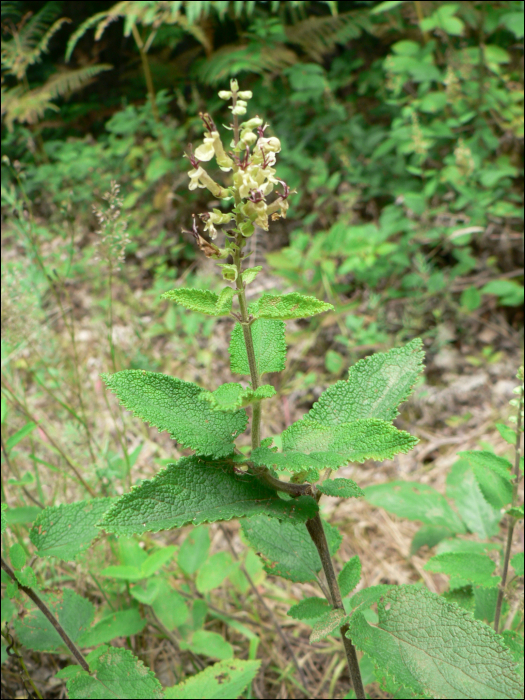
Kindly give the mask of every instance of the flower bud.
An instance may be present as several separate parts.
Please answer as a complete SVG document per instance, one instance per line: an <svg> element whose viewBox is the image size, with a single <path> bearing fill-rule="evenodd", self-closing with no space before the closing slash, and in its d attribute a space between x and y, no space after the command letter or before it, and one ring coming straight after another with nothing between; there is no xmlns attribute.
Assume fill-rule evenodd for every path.
<svg viewBox="0 0 525 700"><path fill-rule="evenodd" d="M253 235L255 229L253 224L249 221L246 221L241 224L240 224L239 228L242 234L245 238L249 237Z"/></svg>
<svg viewBox="0 0 525 700"><path fill-rule="evenodd" d="M247 107L247 102L245 100L239 99L238 99L236 103L239 106Z"/></svg>
<svg viewBox="0 0 525 700"><path fill-rule="evenodd" d="M240 106L231 107L233 115L243 116L247 112L246 107Z"/></svg>
<svg viewBox="0 0 525 700"><path fill-rule="evenodd" d="M242 207L242 211L251 221L251 222L267 231L268 229L268 216L267 212L268 208L266 203L263 199L262 201L256 202L249 201Z"/></svg>
<svg viewBox="0 0 525 700"><path fill-rule="evenodd" d="M257 127L262 126L263 122L263 120L259 117L257 116L243 123L241 126L243 130L251 130Z"/></svg>
<svg viewBox="0 0 525 700"><path fill-rule="evenodd" d="M252 91L242 91L238 93L238 97L243 100L247 100L252 98L254 96L253 95Z"/></svg>
<svg viewBox="0 0 525 700"><path fill-rule="evenodd" d="M227 281L234 281L237 279L238 273L236 266L233 264L221 264L217 266L222 268L223 279Z"/></svg>
<svg viewBox="0 0 525 700"><path fill-rule="evenodd" d="M247 146L252 145L257 141L257 135L252 132L253 131L247 130L243 130L241 133L240 140L244 142Z"/></svg>
<svg viewBox="0 0 525 700"><path fill-rule="evenodd" d="M238 82L236 79L231 79L230 82L230 88L232 92L237 92L239 91L239 87Z"/></svg>
<svg viewBox="0 0 525 700"><path fill-rule="evenodd" d="M226 91L222 90L224 91L219 91L218 95L220 99L227 100L231 98L233 96L232 95L231 91Z"/></svg>

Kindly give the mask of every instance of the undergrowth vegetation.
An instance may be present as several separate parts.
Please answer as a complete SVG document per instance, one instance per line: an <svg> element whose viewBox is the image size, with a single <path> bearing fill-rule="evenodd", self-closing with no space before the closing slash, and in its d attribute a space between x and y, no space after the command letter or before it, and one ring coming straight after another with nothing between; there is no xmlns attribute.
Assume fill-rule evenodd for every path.
<svg viewBox="0 0 525 700"><path fill-rule="evenodd" d="M523 2L160 2L107 3L2 2L2 509L2 693L55 697L110 697L352 697L360 678L368 697L454 697L459 683L471 697L520 697L515 665L523 656L523 555L516 547L523 526L522 373L513 403L508 403L522 359L523 309ZM398 665L408 649L390 646L400 620L419 607L423 620L442 614L451 625L461 615L505 660L498 674L466 679L450 657L437 658L424 644L425 624L419 623L419 651L432 656L436 674ZM373 361L407 371L396 359L402 351L426 354L426 373L410 368L411 398L385 413L346 418L335 436L313 423L332 410L330 382L346 386ZM198 482L205 470L214 471L215 492L266 501L266 509L200 516L213 491L196 492L179 518L148 528L138 493L174 473L175 462ZM173 415L152 421L117 383L130 369L134 378L178 377L189 392L176 423L198 408L225 433L211 451L206 425L176 431ZM237 76L245 95L233 116L265 119L239 134L249 155L237 151L226 94ZM244 172L260 138L266 180L232 181L230 159ZM389 450L383 451L354 424L362 419L388 422ZM126 499L136 498L137 523L107 527ZM246 200L232 222L225 188L235 186ZM338 605L322 548L322 531L342 594ZM262 387L254 378L245 326L253 335ZM111 668L118 664L131 685L112 685ZM440 667L448 663L453 690L440 684ZM244 490L249 474L257 475L259 495ZM124 406L170 434L141 425ZM250 384L232 384L231 372L250 375ZM196 175L201 162L219 190ZM278 497L277 478L297 489ZM124 403L120 407L103 385L102 375ZM339 479L327 479L330 470L346 463ZM245 312L235 304L246 283ZM225 153L216 150L215 129L222 135ZM352 658L359 659L359 678L352 676ZM245 429L246 407L253 420L250 434ZM252 437L258 420L263 444Z"/></svg>

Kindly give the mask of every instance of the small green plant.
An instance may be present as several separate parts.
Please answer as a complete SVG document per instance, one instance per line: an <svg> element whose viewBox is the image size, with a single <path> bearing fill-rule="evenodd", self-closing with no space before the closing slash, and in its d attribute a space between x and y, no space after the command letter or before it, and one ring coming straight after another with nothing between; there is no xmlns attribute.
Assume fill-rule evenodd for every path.
<svg viewBox="0 0 525 700"><path fill-rule="evenodd" d="M322 497L358 498L365 494L351 479L331 478L331 473L347 463L389 459L409 451L418 439L393 425L400 404L408 398L423 366L422 341L416 338L401 347L360 360L349 371L348 378L328 388L305 416L274 437L260 435L263 403L277 392L261 379L266 373L283 371L286 359L285 320L310 317L334 309L329 303L298 293L264 294L248 303L247 289L263 267L246 267L245 245L257 226L268 232L271 221L286 216L291 190L273 168L282 145L259 116L242 121L252 94L231 81L230 90L218 94L232 103L231 143L226 148L210 114L201 114L206 134L203 143L190 154L189 189L206 188L222 205L193 219L192 234L200 251L220 266L224 285L218 294L207 289L177 288L162 295L180 307L212 317L231 317L234 321L229 348L231 371L250 380L228 383L210 391L190 382L139 368L102 375L105 383L127 409L192 452L118 498L98 498L42 510L29 533L38 554L72 559L104 532L120 540L120 564L103 573L127 582L137 603L152 611L161 626L164 618L186 630L189 650L212 649L221 662L182 684L163 689L154 675L132 651L106 645L117 634L133 634L142 624L141 607L111 615L93 626L93 604L67 588L58 596L35 593L36 576L19 541L9 547L10 565L2 559L8 598L30 597L38 609L14 626L22 643L30 648L56 652L66 646L77 663L60 671L71 698L112 697L237 697L254 677L259 662L227 659L232 650L201 629L204 610L193 601L191 621L183 596L172 589L159 571L175 553L170 547L144 552L132 537L192 525L197 528L178 553L179 565L189 576L197 572L197 590L207 590L235 573L236 562L219 552L206 567L206 535L200 525L240 518L244 537L263 560L266 571L295 582L317 581L322 596L305 598L287 612L292 618L312 622L311 643L333 635L342 640L355 697L366 698L357 652L363 650L386 690L398 697L521 697L522 685L514 652L518 641L503 636L452 600L436 595L420 585L374 586L349 597L360 580L361 563L356 555L348 560L337 575L331 560L343 540L337 528L320 518L319 502ZM496 494L500 505L512 504L509 517L518 517L514 481L506 465L487 458L479 466L487 493ZM457 514L442 504L442 528L463 533ZM425 485L411 495L422 516L433 503ZM214 158L222 172L231 173L230 185L221 185L203 165ZM213 243L223 225L224 247ZM251 445L242 442L249 425ZM84 657L82 647L96 647ZM2 513L2 533L8 524Z"/></svg>

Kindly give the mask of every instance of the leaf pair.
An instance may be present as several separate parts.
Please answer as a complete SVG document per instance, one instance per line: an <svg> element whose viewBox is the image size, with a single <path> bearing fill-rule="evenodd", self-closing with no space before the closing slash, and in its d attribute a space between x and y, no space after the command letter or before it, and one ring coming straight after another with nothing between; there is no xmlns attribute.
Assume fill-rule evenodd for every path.
<svg viewBox="0 0 525 700"><path fill-rule="evenodd" d="M391 422L398 413L398 405L407 398L422 366L421 340L415 339L402 348L376 354L360 361L350 369L348 380L338 382L325 391L306 416L289 427L282 434L282 452L274 452L267 446L262 446L251 453L254 463L267 466L277 470L300 472L310 469L318 470L327 468L335 469L351 461L362 462L368 459L390 459L399 452L407 453L417 442L417 438L404 431L398 430Z"/></svg>

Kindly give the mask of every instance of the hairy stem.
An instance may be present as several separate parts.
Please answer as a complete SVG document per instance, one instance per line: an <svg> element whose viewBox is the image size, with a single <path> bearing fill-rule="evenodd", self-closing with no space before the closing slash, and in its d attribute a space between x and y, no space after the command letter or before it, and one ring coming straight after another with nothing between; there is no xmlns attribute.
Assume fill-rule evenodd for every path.
<svg viewBox="0 0 525 700"><path fill-rule="evenodd" d="M501 611L507 578L512 545L513 536L516 520L513 515L508 515L508 528L501 582L499 587L496 605L494 623L494 629L498 634L500 622ZM521 417L523 406L524 395L522 385L518 409L516 429L515 461L513 471L515 477L513 485L513 489L512 506L516 505L519 475L520 471L519 467L521 454Z"/></svg>
<svg viewBox="0 0 525 700"><path fill-rule="evenodd" d="M245 244L245 238L239 233L236 240L238 250L233 256L237 271L236 287L237 289L242 321L241 322L248 360L249 365L252 389L255 390L259 387L259 375L257 370L255 353L249 320L244 284L242 277L242 264L241 251ZM253 403L252 412L252 419L251 434L252 450L260 446L261 401ZM236 146L239 141L239 123L238 116L234 113L233 118L234 142ZM235 108L237 100L237 93L234 89L232 92L232 104ZM235 216L237 227L242 223L243 218L241 214ZM236 206L241 203L240 197L236 195L235 200Z"/></svg>
<svg viewBox="0 0 525 700"><path fill-rule="evenodd" d="M246 347L252 387L253 391L259 387L259 375L257 369L253 340L250 326L245 293L242 277L240 256L236 256L235 262L238 270L238 275L236 283L242 320L241 324ZM252 424L251 428L252 444L252 450L260 446L261 401L253 403L252 412Z"/></svg>
<svg viewBox="0 0 525 700"><path fill-rule="evenodd" d="M35 604L41 611L48 621L51 623L75 658L77 662L85 671L90 672L89 665L80 651L73 642L47 606L42 600L32 589L21 584L17 579L15 574L8 564L1 557L1 568Z"/></svg>
<svg viewBox="0 0 525 700"><path fill-rule="evenodd" d="M327 542L320 516L317 514L314 518L307 520L306 525L311 538L315 545L319 554L327 581L329 591L333 607L344 611L341 594L331 559ZM361 676L355 647L346 635L350 626L346 624L341 627L340 631L347 659L350 675L356 698L360 699L365 697L364 689Z"/></svg>

